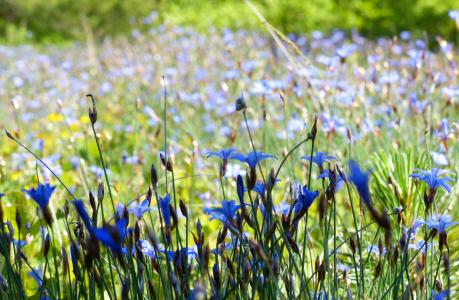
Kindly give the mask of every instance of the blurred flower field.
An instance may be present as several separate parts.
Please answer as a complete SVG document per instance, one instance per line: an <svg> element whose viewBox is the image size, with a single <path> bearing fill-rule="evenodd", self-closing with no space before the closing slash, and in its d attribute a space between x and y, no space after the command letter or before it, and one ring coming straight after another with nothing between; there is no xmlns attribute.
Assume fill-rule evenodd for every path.
<svg viewBox="0 0 459 300"><path fill-rule="evenodd" d="M407 31L392 39L367 40L363 36L336 31L329 35L316 32L308 36L284 35L270 28L271 35L244 31L211 31L206 36L185 28L161 26L145 34L134 32L124 39L64 46L0 46L0 126L5 132L0 139L1 244L0 296L15 299L186 299L308 298L315 299L456 299L459 286L458 197L456 182L459 169L459 58L456 44L438 37L430 40L414 39Z"/></svg>

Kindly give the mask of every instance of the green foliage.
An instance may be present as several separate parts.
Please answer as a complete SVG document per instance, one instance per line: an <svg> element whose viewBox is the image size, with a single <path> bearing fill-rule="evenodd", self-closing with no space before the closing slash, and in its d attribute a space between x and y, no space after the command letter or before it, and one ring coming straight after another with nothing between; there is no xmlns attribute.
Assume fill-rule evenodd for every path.
<svg viewBox="0 0 459 300"><path fill-rule="evenodd" d="M10 43L15 43L27 40L30 34L22 34L26 28L35 41L52 42L75 39L84 40L90 33L98 37L122 34L138 28L148 30L141 21L154 10L160 14L155 24L165 22L185 26L191 26L205 32L212 28L231 28L262 29L260 22L246 4L240 0L194 1L190 0L156 1L134 0L127 1L111 0L92 1L53 0L44 1L34 0L0 0L0 37ZM420 36L425 32L432 36L439 35L452 39L455 29L453 22L447 16L448 10L454 9L455 0L389 0L379 1L357 0L353 1L325 0L298 1L293 0L255 0L254 2L269 22L284 32L302 33L317 30L329 32L338 27L349 31L355 29L370 37L394 35L403 30L409 30ZM12 30L21 34L11 34Z"/></svg>
<svg viewBox="0 0 459 300"><path fill-rule="evenodd" d="M380 151L374 154L372 161L375 163L373 174L374 187L373 191L374 201L380 206L390 210L396 207L404 207L407 211L408 223L415 216L421 213L417 210L422 205L421 201L414 201L422 199L423 195L419 193L419 189L415 188L415 182L410 176L416 168L423 169L429 169L428 156L424 153L416 153L413 149L407 148L403 152L394 149L388 151Z"/></svg>

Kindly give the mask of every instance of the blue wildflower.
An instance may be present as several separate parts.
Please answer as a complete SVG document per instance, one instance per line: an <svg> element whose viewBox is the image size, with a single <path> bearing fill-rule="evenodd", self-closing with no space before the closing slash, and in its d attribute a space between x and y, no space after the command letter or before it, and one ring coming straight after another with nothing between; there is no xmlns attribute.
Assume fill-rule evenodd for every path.
<svg viewBox="0 0 459 300"><path fill-rule="evenodd" d="M222 207L210 208L206 208L204 211L205 213L210 215L211 217L210 221L211 220L217 219L226 224L233 220L237 211L241 208L241 205L236 205L234 200L226 201L228 200L223 200L222 203Z"/></svg>
<svg viewBox="0 0 459 300"><path fill-rule="evenodd" d="M207 152L206 157L213 157L211 156L220 157L218 158L222 159L222 163L220 167L220 175L221 177L225 176L226 172L226 169L228 161L232 156L232 155L236 153L236 149L234 148L229 148L227 149L222 149L216 152Z"/></svg>
<svg viewBox="0 0 459 300"><path fill-rule="evenodd" d="M434 229L436 230L440 233L445 233L447 228L451 226L453 226L459 224L459 222L452 222L452 220L451 216L444 214L446 215L436 215L424 222L424 223L427 227L430 230Z"/></svg>
<svg viewBox="0 0 459 300"><path fill-rule="evenodd" d="M370 254L374 254L378 256L383 255L385 255L387 251L386 247L383 247L382 252L383 253L381 253L378 245L372 245L374 244L367 246L366 251Z"/></svg>
<svg viewBox="0 0 459 300"><path fill-rule="evenodd" d="M295 214L304 213L306 213L313 202L317 197L320 193L317 191L310 192L307 186L303 186L300 190L298 196L294 205L294 210Z"/></svg>
<svg viewBox="0 0 459 300"><path fill-rule="evenodd" d="M333 179L333 175L331 171L328 169L324 169L318 177L318 179L323 179L327 178L331 181L332 180L335 180L335 191L337 191L343 186L345 182L343 178L340 174L336 174L336 178L334 179Z"/></svg>
<svg viewBox="0 0 459 300"><path fill-rule="evenodd" d="M405 234L407 235L408 239L412 240L415 239L417 233L419 229L423 224L424 226L424 221L422 220L416 220L414 224L409 228L405 228L404 226Z"/></svg>
<svg viewBox="0 0 459 300"><path fill-rule="evenodd" d="M132 254L135 254L137 250L136 249L138 248L142 253L142 254L147 256L151 258L151 259L155 259L157 257L156 255L156 251L149 241L145 240L139 240L137 242L136 241L137 247L133 247L132 252Z"/></svg>
<svg viewBox="0 0 459 300"><path fill-rule="evenodd" d="M369 206L371 206L371 197L369 187L369 177L370 173L369 171L365 172L361 170L357 162L353 160L349 161L349 166L350 172L349 179L355 186L362 200Z"/></svg>
<svg viewBox="0 0 459 300"><path fill-rule="evenodd" d="M276 213L283 215L288 215L288 214L290 210L290 204L285 201L283 201L278 205L274 206L274 209Z"/></svg>
<svg viewBox="0 0 459 300"><path fill-rule="evenodd" d="M253 192L254 191L260 195L261 197L265 197L267 188L265 183L263 182L257 182L253 188ZM280 179L276 179L274 183L275 184L280 181Z"/></svg>
<svg viewBox="0 0 459 300"><path fill-rule="evenodd" d="M440 292L436 293L432 289L432 300L442 300L447 299L450 293L450 291L451 290L447 289Z"/></svg>
<svg viewBox="0 0 459 300"><path fill-rule="evenodd" d="M107 224L100 228L93 226L92 222L84 206L84 203L80 200L74 200L73 203L77 210L78 214L82 220L90 234L107 247L113 252L117 254L121 254L122 250L121 243L126 239L127 233L127 229L128 219L122 218L117 218L116 224L115 226Z"/></svg>
<svg viewBox="0 0 459 300"><path fill-rule="evenodd" d="M21 248L22 248L26 245L27 245L26 241L24 240L19 240L13 239L13 243L16 247Z"/></svg>
<svg viewBox="0 0 459 300"><path fill-rule="evenodd" d="M420 251L421 253L425 255L426 253L426 249L427 247L427 251L433 251L434 247L434 245L438 245L435 243L436 244L431 243L427 243L427 245L426 245L424 240L421 240L416 243L412 243L408 245L408 248L416 251Z"/></svg>
<svg viewBox="0 0 459 300"><path fill-rule="evenodd" d="M42 286L43 281L42 280L43 276L43 272L40 266L38 269L32 269L32 271L28 272L28 275L34 279L38 285L38 290L40 290Z"/></svg>
<svg viewBox="0 0 459 300"><path fill-rule="evenodd" d="M255 169L258 163L263 160L270 158L277 159L275 156L268 154L262 153L264 152L258 151L256 152L252 151L246 155L240 154L242 153L236 153L234 154L229 158L238 160L247 164L251 169Z"/></svg>
<svg viewBox="0 0 459 300"><path fill-rule="evenodd" d="M169 205L170 201L170 195L168 194L163 198L159 197L160 202L160 206L164 221L166 226L170 226L171 224L171 213Z"/></svg>
<svg viewBox="0 0 459 300"><path fill-rule="evenodd" d="M140 203L141 204L136 203L132 204L129 208L128 211L132 214L138 219L141 219L143 215L151 209L149 206L149 202L147 199Z"/></svg>
<svg viewBox="0 0 459 300"><path fill-rule="evenodd" d="M313 156L303 156L302 159L306 160L311 161L316 164L320 168L318 169L323 170L323 165L324 163L334 159L336 159L336 157L328 155L327 154L326 152L318 152Z"/></svg>
<svg viewBox="0 0 459 300"><path fill-rule="evenodd" d="M108 225L106 226L101 228L97 228L93 229L94 235L98 241L99 241L115 253L119 254L122 253L122 248L120 243L120 239L115 239L112 235L112 230L109 229L112 228Z"/></svg>
<svg viewBox="0 0 459 300"><path fill-rule="evenodd" d="M111 251L117 254L121 254L123 252L122 250L121 243L126 239L127 233L127 223L128 223L127 219L119 219L116 224L116 226L109 225L105 225L101 228L94 228L93 231L94 237L101 242L104 246L108 247Z"/></svg>
<svg viewBox="0 0 459 300"><path fill-rule="evenodd" d="M115 210L115 217L121 218L123 215L126 208L126 206L122 203L120 202L116 205Z"/></svg>
<svg viewBox="0 0 459 300"><path fill-rule="evenodd" d="M49 203L50 198L53 192L54 192L55 186L52 186L47 183L45 184L37 184L39 185L35 188L31 188L30 190L23 189L23 191L27 193L42 209L46 209Z"/></svg>
<svg viewBox="0 0 459 300"><path fill-rule="evenodd" d="M88 231L92 233L92 223L91 219L88 214L84 206L84 204L82 200L74 200L73 203L75 207L77 210L78 215L79 215Z"/></svg>
<svg viewBox="0 0 459 300"><path fill-rule="evenodd" d="M77 244L72 242L71 246L70 247L70 251L71 259L74 270L78 268L79 251L80 251L78 246Z"/></svg>
<svg viewBox="0 0 459 300"><path fill-rule="evenodd" d="M447 183L454 180L450 177L446 176L440 177L441 176L449 172L449 171L434 168L430 170L418 170L418 173L414 173L409 176L425 182L426 182L432 191L436 191L439 188L444 188L446 191L451 192L451 188L450 187Z"/></svg>
<svg viewBox="0 0 459 300"><path fill-rule="evenodd" d="M236 148L230 148L226 149L222 149L218 151L210 151L206 153L206 156L207 158L212 157L217 157L225 161L229 160L232 156L237 151Z"/></svg>
<svg viewBox="0 0 459 300"><path fill-rule="evenodd" d="M174 260L176 254L178 253L178 261L181 261L181 259L184 255L185 256L189 259L192 259L196 257L197 255L196 251L194 249L190 248L183 248L177 251L161 250L167 257L168 259L173 260Z"/></svg>

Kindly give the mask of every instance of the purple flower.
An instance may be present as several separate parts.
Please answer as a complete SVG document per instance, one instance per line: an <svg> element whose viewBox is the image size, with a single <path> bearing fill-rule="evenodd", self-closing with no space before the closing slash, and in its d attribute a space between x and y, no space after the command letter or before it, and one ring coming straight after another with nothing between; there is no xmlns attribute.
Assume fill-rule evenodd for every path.
<svg viewBox="0 0 459 300"><path fill-rule="evenodd" d="M54 192L55 186L51 186L47 183L45 184L38 184L37 188L32 188L28 190L23 189L23 191L27 193L42 209L44 209L48 206L50 198L53 192Z"/></svg>
<svg viewBox="0 0 459 300"><path fill-rule="evenodd" d="M430 189L435 191L439 188L444 188L446 191L451 192L451 187L446 183L454 180L450 177L447 176L439 177L447 173L449 173L449 171L434 168L430 170L418 170L418 173L414 173L409 176L412 177L422 181L426 182L430 188Z"/></svg>
<svg viewBox="0 0 459 300"><path fill-rule="evenodd" d="M238 160L247 164L250 168L254 169L259 162L266 159L270 158L277 159L275 156L268 154L262 153L264 152L258 151L256 152L252 151L246 155L240 154L242 153L236 153L234 154L229 158Z"/></svg>

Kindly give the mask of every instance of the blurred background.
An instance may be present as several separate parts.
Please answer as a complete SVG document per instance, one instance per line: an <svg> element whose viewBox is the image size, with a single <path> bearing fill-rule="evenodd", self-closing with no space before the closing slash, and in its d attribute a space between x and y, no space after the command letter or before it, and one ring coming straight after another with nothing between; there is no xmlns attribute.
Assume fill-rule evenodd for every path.
<svg viewBox="0 0 459 300"><path fill-rule="evenodd" d="M262 26L251 10L240 0L211 0L207 1L185 0L150 1L142 0L96 0L0 0L0 42L9 44L28 43L64 43L77 40L84 40L89 35L98 38L122 36L133 31L147 31L153 26L164 23L190 27L202 32L224 28L263 30ZM327 33L337 28L349 31L355 29L365 36L372 38L383 36L392 36L404 31L409 31L416 37L433 37L440 35L450 40L456 40L454 23L448 18L448 11L459 7L457 0L382 0L378 1L358 0L310 0L306 1L290 0L253 0L253 2L272 25L286 33L306 33L317 30Z"/></svg>

